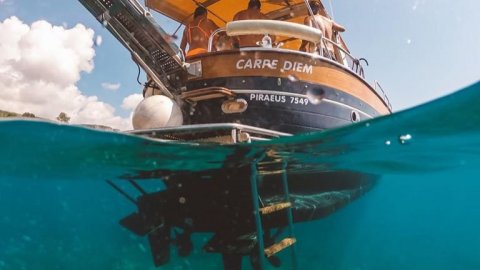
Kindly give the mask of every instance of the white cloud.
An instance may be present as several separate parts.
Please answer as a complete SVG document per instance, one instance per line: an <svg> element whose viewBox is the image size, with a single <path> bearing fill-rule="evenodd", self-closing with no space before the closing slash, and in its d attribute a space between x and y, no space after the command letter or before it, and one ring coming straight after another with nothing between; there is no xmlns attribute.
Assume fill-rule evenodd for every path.
<svg viewBox="0 0 480 270"><path fill-rule="evenodd" d="M126 110L134 110L137 106L143 99L143 95L141 94L133 94L123 99L122 108Z"/></svg>
<svg viewBox="0 0 480 270"><path fill-rule="evenodd" d="M68 29L61 26L53 26L45 21L38 21L29 26L15 17L11 17L0 23L0 109L21 113L30 112L45 118L54 119L58 116L60 112L64 112L71 117L71 123L99 124L121 129L131 129L131 119L116 116L114 107L100 100L95 96L84 95L76 86L82 72L90 72L94 69L93 60L95 53L93 46L94 31L80 24Z"/></svg>
<svg viewBox="0 0 480 270"><path fill-rule="evenodd" d="M121 84L119 83L113 83L105 82L101 84L102 88L107 89L105 90L117 91L121 86Z"/></svg>
<svg viewBox="0 0 480 270"><path fill-rule="evenodd" d="M2 6L11 7L14 5L13 0L0 0L0 5Z"/></svg>

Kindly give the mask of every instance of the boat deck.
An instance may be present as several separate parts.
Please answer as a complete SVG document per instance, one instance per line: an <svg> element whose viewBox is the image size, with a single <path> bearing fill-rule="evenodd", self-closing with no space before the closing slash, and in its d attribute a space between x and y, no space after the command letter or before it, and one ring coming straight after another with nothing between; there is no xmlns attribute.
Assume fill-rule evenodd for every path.
<svg viewBox="0 0 480 270"><path fill-rule="evenodd" d="M233 123L216 123L212 124L203 124L187 125L175 127L170 127L154 129L137 130L129 131L128 133L147 137L152 139L156 139L164 141L183 141L194 142L228 144L245 143L249 143L253 141L267 141L276 138L287 136L292 136L292 134L246 125Z"/></svg>

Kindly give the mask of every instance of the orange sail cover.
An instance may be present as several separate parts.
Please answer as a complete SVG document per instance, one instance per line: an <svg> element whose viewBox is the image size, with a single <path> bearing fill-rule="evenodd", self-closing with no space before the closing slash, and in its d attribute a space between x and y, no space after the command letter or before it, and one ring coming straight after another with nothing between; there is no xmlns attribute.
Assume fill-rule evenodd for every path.
<svg viewBox="0 0 480 270"><path fill-rule="evenodd" d="M196 8L201 5L208 9L209 13L209 19L213 20L218 26L223 27L228 22L232 21L236 13L247 8L249 0L145 0L145 4L149 9L154 10L182 24L186 24L193 19L193 15ZM261 10L269 19L293 22L303 24L305 17L309 14L304 0L260 0L262 4ZM278 37L277 41L285 43L283 48L298 49L300 45L301 41L284 37ZM323 12L328 15L328 13L324 8ZM343 47L348 50L346 46Z"/></svg>
<svg viewBox="0 0 480 270"><path fill-rule="evenodd" d="M236 13L247 8L249 0L145 0L147 7L160 13L176 21L184 24L191 20L194 11L199 4L205 7L210 11L209 18L221 27L227 22L231 21ZM287 21L295 21L303 24L303 19L307 14L307 9L303 0L263 0L261 11L271 19Z"/></svg>

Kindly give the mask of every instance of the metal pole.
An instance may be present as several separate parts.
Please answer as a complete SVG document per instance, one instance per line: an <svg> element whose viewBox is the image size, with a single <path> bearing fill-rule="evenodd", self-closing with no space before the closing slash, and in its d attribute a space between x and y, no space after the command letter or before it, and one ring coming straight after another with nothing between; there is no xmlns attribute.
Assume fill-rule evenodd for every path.
<svg viewBox="0 0 480 270"><path fill-rule="evenodd" d="M137 203L135 199L133 198L119 187L110 180L105 181L117 191L125 197L130 201L136 205L137 205Z"/></svg>
<svg viewBox="0 0 480 270"><path fill-rule="evenodd" d="M290 199L288 183L287 172L287 162L283 160L282 164L283 170L282 179L285 197L285 201L292 203L291 207L287 210L287 218L289 226L289 236L294 237L293 219L293 215L292 210L294 206ZM289 248L291 248L292 262L292 269L297 269L296 253L295 249L295 245L294 245Z"/></svg>
<svg viewBox="0 0 480 270"><path fill-rule="evenodd" d="M147 193L139 184L132 180L129 180L129 181L133 187L134 186L141 194L142 192L142 195L147 195Z"/></svg>
<svg viewBox="0 0 480 270"><path fill-rule="evenodd" d="M258 192L257 181L258 177L257 164L257 159L251 164L251 172L250 176L251 188L253 207L253 214L254 214L257 233L258 252L259 258L258 256L259 270L263 269L265 257L264 253L265 251L263 233L263 228L259 210Z"/></svg>

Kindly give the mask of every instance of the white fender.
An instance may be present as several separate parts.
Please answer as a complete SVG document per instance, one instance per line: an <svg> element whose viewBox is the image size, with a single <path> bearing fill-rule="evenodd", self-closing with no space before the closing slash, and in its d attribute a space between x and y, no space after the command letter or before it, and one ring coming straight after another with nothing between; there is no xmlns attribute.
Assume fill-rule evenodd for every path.
<svg viewBox="0 0 480 270"><path fill-rule="evenodd" d="M183 121L183 117L182 112L178 104L173 100L165 96L161 95L154 95L144 99L144 100L140 102L133 113L132 122L134 129L149 129L167 127L174 126L178 126L182 125Z"/></svg>

